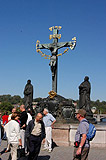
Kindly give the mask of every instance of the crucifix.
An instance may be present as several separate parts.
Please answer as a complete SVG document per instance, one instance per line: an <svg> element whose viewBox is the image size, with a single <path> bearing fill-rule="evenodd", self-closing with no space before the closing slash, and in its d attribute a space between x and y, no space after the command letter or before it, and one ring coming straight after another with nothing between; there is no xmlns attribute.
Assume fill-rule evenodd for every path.
<svg viewBox="0 0 106 160"><path fill-rule="evenodd" d="M58 54L58 49L65 47L70 47L72 51L75 48L76 44L76 37L72 38L72 41L66 42L58 42L58 38L59 39L61 38L61 34L58 34L59 30L63 27L59 26L52 26L54 27L50 27L49 30L52 31L53 31L53 35L50 35L49 38L50 39L54 38L53 39L53 43L44 44L40 44L40 41L37 40L36 45L36 50L40 55L46 59L50 59L50 63L49 64L51 68L52 76L52 91L56 92L57 94L57 78L58 62L58 56L61 56L67 52L68 52L69 49L68 48L63 51L65 52ZM51 51L51 55L47 55L42 52L41 49L47 49Z"/></svg>

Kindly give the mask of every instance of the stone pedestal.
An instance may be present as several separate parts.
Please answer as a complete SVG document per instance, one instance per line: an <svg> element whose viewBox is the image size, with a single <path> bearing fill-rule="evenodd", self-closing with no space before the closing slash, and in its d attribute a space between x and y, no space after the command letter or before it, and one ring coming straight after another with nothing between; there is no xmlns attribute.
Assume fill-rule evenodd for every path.
<svg viewBox="0 0 106 160"><path fill-rule="evenodd" d="M66 123L67 125L67 123L71 124L69 123L74 123L75 119L75 108L73 104L73 101L65 98L59 95L56 95L56 96L52 98L48 97L41 100L37 105L35 112L37 113L41 112L39 113L42 113L45 107L46 108L50 111L48 112L51 113L56 119L58 123Z"/></svg>

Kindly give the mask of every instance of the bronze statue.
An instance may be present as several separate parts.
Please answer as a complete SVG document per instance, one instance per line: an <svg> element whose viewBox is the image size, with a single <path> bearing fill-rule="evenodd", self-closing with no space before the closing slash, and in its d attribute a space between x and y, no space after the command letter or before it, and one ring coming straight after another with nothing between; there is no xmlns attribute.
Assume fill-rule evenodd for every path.
<svg viewBox="0 0 106 160"><path fill-rule="evenodd" d="M75 48L76 44L76 37L72 38L72 41L66 42L58 42L58 38L59 39L61 38L61 34L58 34L58 33L61 28L61 26L54 26L49 28L51 32L52 31L53 31L53 35L50 35L49 38L50 39L54 38L53 39L53 43L44 44L40 44L40 41L37 40L36 45L36 50L40 55L46 59L50 59L50 63L49 64L51 68L52 76L52 91L56 92L57 94L57 78L58 62L58 56L61 56L67 52L68 52L69 49L68 48L63 51L65 52L58 54L58 50L61 48L66 47L70 47L72 51ZM47 49L51 51L51 55L47 55L43 53L40 49Z"/></svg>
<svg viewBox="0 0 106 160"><path fill-rule="evenodd" d="M82 108L89 112L90 110L91 112L90 107L90 97L91 89L91 85L89 81L89 77L87 76L85 76L84 81L80 84L79 89L79 108L82 109Z"/></svg>
<svg viewBox="0 0 106 160"><path fill-rule="evenodd" d="M56 65L56 60L57 62L56 57L54 54L53 56L51 56L49 65L51 66L52 77L56 76L55 75Z"/></svg>
<svg viewBox="0 0 106 160"><path fill-rule="evenodd" d="M31 84L31 80L28 80L24 90L24 102L26 110L29 108L31 108L33 99L33 85Z"/></svg>

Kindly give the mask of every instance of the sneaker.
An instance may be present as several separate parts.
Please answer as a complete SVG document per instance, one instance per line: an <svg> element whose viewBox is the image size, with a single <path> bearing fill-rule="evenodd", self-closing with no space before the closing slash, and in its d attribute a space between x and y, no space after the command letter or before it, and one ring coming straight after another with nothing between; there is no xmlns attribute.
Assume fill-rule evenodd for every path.
<svg viewBox="0 0 106 160"><path fill-rule="evenodd" d="M43 148L42 151L47 151L48 149L47 148Z"/></svg>
<svg viewBox="0 0 106 160"><path fill-rule="evenodd" d="M11 150L6 149L5 152L6 153L10 151Z"/></svg>
<svg viewBox="0 0 106 160"><path fill-rule="evenodd" d="M53 152L51 151L53 150L48 150L49 153Z"/></svg>

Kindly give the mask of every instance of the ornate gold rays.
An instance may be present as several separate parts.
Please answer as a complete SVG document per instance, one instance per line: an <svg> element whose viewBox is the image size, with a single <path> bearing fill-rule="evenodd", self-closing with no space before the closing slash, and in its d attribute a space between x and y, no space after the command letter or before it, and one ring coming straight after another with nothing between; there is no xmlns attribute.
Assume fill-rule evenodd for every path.
<svg viewBox="0 0 106 160"><path fill-rule="evenodd" d="M59 26L52 26L54 27L50 27L49 30L52 31L54 29L58 29L59 30L63 27Z"/></svg>
<svg viewBox="0 0 106 160"><path fill-rule="evenodd" d="M37 39L36 46L36 50L40 55L46 59L50 59L51 57L51 55L48 55L44 53L39 49L39 45L40 41L38 40ZM75 48L76 44L76 37L72 38L72 40L73 44L70 45L70 49L73 50ZM69 48L66 48L63 53L58 54L55 56L59 57L57 56L62 56L62 55L67 53L69 50ZM50 34L50 36L51 36L51 35ZM52 34L52 36L53 36L53 35Z"/></svg>

